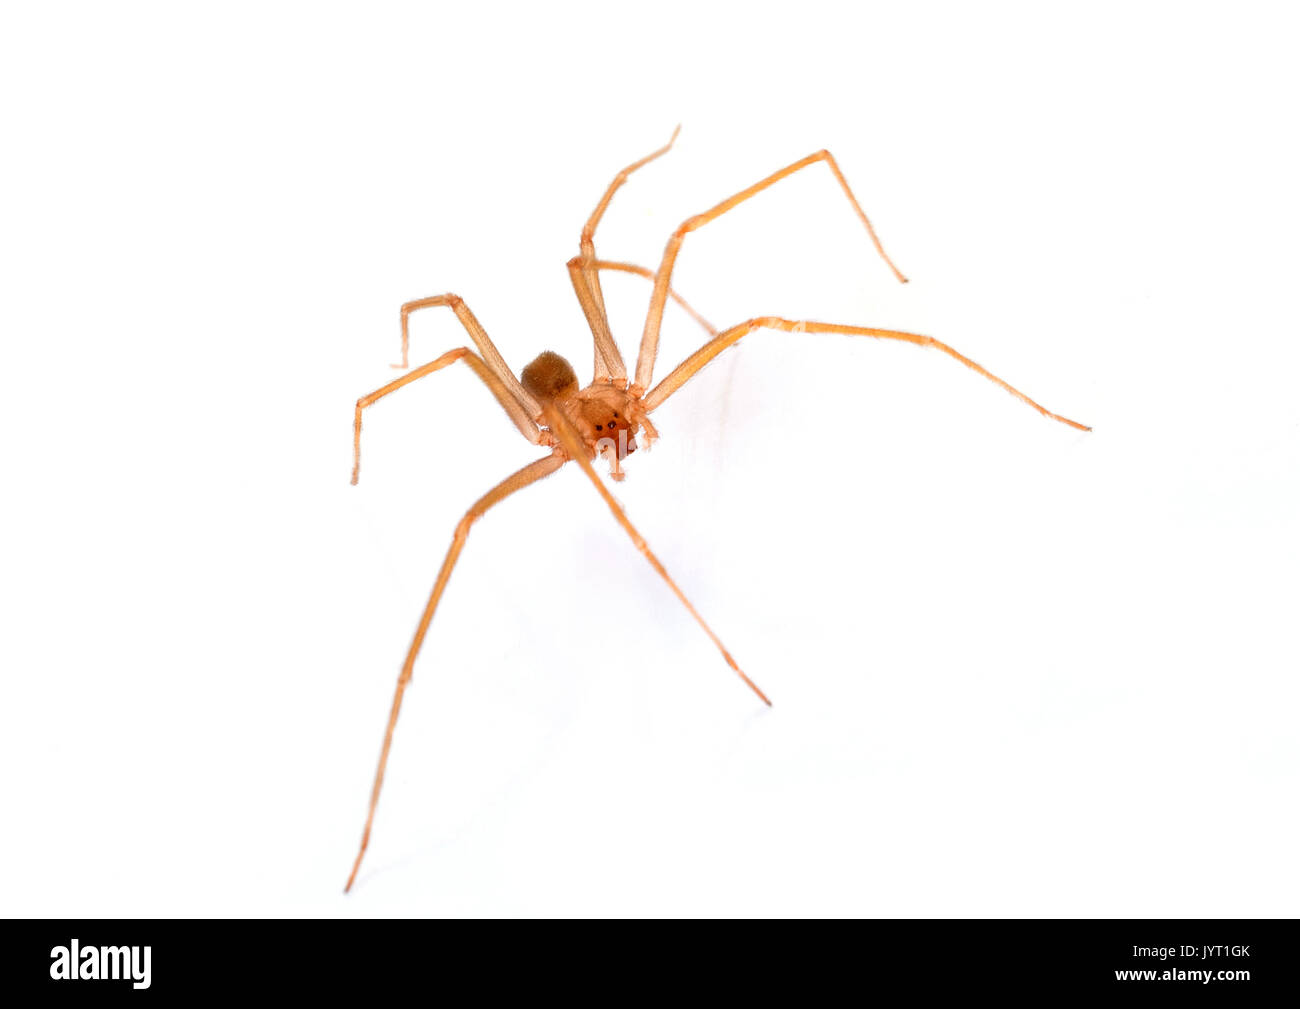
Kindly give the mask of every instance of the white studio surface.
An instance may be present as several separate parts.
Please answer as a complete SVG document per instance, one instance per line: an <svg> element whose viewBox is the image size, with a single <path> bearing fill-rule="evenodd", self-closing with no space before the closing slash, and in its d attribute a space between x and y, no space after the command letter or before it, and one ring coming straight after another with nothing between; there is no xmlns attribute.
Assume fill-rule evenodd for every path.
<svg viewBox="0 0 1300 1009"><path fill-rule="evenodd" d="M765 6L659 3L635 16L595 4L503 9L240 7L204 15L164 5L7 13L0 53L13 158L3 168L3 384L9 417L0 703L5 913L10 916L441 915L1294 916L1298 906L1295 720L1300 491L1297 151L1288 108L1298 82L1281 5L1225 16L1176 5L919 7ZM491 485L539 454L460 365L426 378L366 411L360 486L349 487L352 403L397 375L399 303L452 290L465 298L515 370L551 348L589 379L592 344L565 270L583 223L616 170L663 144L680 121L678 146L623 187L596 236L600 256L655 267L675 225L799 157L829 147L909 284L895 283L824 165L809 168L686 239L673 285L718 328L762 314L910 330L943 340L1092 434L1050 422L940 353L880 341L757 331L718 359L654 415L662 439L612 488L663 563L775 706L759 705L637 552L575 466L501 504L472 531L407 692L372 843L353 894L344 898L395 678L457 519ZM604 279L615 335L631 366L650 289L640 277ZM449 311L414 317L412 364L468 342ZM706 336L670 303L656 375L661 378Z"/></svg>

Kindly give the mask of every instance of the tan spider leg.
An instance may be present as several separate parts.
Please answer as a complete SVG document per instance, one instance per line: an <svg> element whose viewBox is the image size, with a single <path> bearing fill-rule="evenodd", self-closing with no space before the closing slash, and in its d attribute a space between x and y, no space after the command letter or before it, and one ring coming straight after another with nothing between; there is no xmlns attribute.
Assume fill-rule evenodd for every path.
<svg viewBox="0 0 1300 1009"><path fill-rule="evenodd" d="M593 336L594 353L593 382L610 383L617 382L626 387L627 374L624 362L610 331L597 276L598 271L591 265L594 261L579 256L572 259L567 264L573 286Z"/></svg>
<svg viewBox="0 0 1300 1009"><path fill-rule="evenodd" d="M595 261L594 234L615 193L635 171L669 151L680 131L679 125L665 146L629 165L617 174L611 182L583 228L580 237L580 255L568 264L572 280L595 340L594 359L594 381L626 383L626 368L611 335L597 267Z"/></svg>
<svg viewBox="0 0 1300 1009"><path fill-rule="evenodd" d="M653 281L655 277L654 272L645 267L627 263L598 260L593 264L597 270L609 270L623 272L637 275ZM717 336L719 331L707 320L670 287L668 291L669 297L683 309L703 328L712 336Z"/></svg>
<svg viewBox="0 0 1300 1009"><path fill-rule="evenodd" d="M345 888L346 893L352 886L367 848L392 742L393 734L405 690L411 679L414 664L440 599L468 535L471 526L490 508L515 492L555 472L566 462L561 456L553 455L534 462L505 479L476 502L459 523L416 631L398 680L383 743L360 848Z"/></svg>
<svg viewBox="0 0 1300 1009"><path fill-rule="evenodd" d="M934 347L998 385L1046 417L1083 431L1091 431L1089 427L1049 411L1003 380L949 346L930 337L898 331L824 323L788 320L777 317L762 317L753 319L727 330L686 359L642 399L646 410L654 410L710 361L754 329L766 328L791 332L835 333L903 341L924 347Z"/></svg>
<svg viewBox="0 0 1300 1009"><path fill-rule="evenodd" d="M404 369L409 366L409 317L412 312L431 307L444 306L451 308L471 337L483 360L506 386L514 397L528 411L530 418L540 417L540 406L526 390L512 372L487 334L470 309L459 296L450 293L405 303L401 307L402 363L392 367Z"/></svg>
<svg viewBox="0 0 1300 1009"><path fill-rule="evenodd" d="M597 307L589 278L602 269L634 274L653 281L655 274L647 268L632 264L599 260L588 261L576 256L567 264L573 286L592 331L595 351L593 382L619 382L626 384L626 369L621 355L612 337L603 308ZM716 336L718 331L670 287L668 295L711 335Z"/></svg>
<svg viewBox="0 0 1300 1009"><path fill-rule="evenodd" d="M907 279L892 262L830 152L822 150L797 161L716 205L711 209L686 220L669 239L658 272L648 311L638 358L633 391L639 393L648 388L652 379L662 318L671 274L681 245L686 234L695 230L790 175L818 161L826 162L867 230L878 252L900 282L906 283Z"/></svg>
<svg viewBox="0 0 1300 1009"><path fill-rule="evenodd" d="M608 187L597 206L584 226L580 239L580 249L585 258L594 259L594 234L615 193L626 181L630 175L643 166L667 153L673 145L680 131L680 124L674 130L668 143L652 153L629 165L617 174Z"/></svg>
<svg viewBox="0 0 1300 1009"><path fill-rule="evenodd" d="M662 564L630 521L621 506L598 476L578 435L559 411L552 405L548 404L543 407L546 420L567 454L579 464L605 501L619 523L626 531L637 548L664 580L717 647L728 664L765 704L771 707L771 702L758 686L743 672L717 636L669 575Z"/></svg>
<svg viewBox="0 0 1300 1009"><path fill-rule="evenodd" d="M354 430L354 465L351 482L356 485L359 475L361 427L363 409L400 388L460 360L464 361L488 387L523 435L534 444L550 444L550 440L535 424L524 405L513 397L511 392L492 369L468 348L463 347L448 352L432 362L414 370L357 401L355 409Z"/></svg>

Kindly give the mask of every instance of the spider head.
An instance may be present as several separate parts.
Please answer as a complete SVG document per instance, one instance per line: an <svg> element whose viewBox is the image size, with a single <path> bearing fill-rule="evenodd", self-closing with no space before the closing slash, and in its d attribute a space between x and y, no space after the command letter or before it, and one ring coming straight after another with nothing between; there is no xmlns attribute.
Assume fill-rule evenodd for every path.
<svg viewBox="0 0 1300 1009"><path fill-rule="evenodd" d="M570 401L567 412L570 419L594 455L608 460L613 478L621 480L623 475L619 463L637 449L636 437L640 428L637 416L637 401L616 385L597 384L581 391Z"/></svg>

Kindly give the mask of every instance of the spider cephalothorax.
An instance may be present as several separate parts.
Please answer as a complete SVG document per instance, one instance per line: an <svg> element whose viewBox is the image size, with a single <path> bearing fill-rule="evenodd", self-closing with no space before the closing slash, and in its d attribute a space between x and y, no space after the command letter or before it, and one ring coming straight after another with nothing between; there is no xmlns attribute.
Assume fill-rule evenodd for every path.
<svg viewBox="0 0 1300 1009"><path fill-rule="evenodd" d="M567 360L554 352L545 351L522 370L521 379L522 386L542 404L551 404L559 410L589 450L589 458L602 457L610 463L610 475L617 480L625 478L620 463L637 449L637 433L645 426L647 444L656 434L639 399L621 383L596 382L584 389L579 389L576 374Z"/></svg>
<svg viewBox="0 0 1300 1009"><path fill-rule="evenodd" d="M682 223L670 237L658 270L596 258L593 235L615 192L635 170L669 150L670 144L626 168L615 177L580 234L580 255L568 262L571 282L592 333L595 350L592 384L581 389L574 369L563 357L547 350L516 376L462 298L446 293L402 305L402 368L408 367L408 315L419 309L443 305L454 312L479 352L460 346L358 400L355 409L353 483L359 474L362 412L365 408L409 383L460 361L476 373L529 443L552 451L504 479L474 503L458 525L399 674L361 843L347 886L351 888L367 847L402 698L431 621L472 525L494 505L573 462L582 470L633 542L707 634L730 666L765 703L768 697L745 674L655 556L591 464L598 457L608 459L612 478L622 479L621 460L636 449L638 432L644 432L644 447L658 436L648 416L717 356L760 327L790 333L803 345L808 334L829 333L899 341L936 349L988 379L1051 419L1084 430L1089 428L1052 413L954 349L930 337L899 331L762 316L751 318L719 333L685 303L669 285L682 240L689 234L790 175L816 163L825 162L879 251L900 282L906 279L890 261L831 154L824 149L795 162ZM599 274L606 271L630 273L654 281L634 374L629 376L606 315ZM670 297L707 330L711 339L652 387L662 315Z"/></svg>

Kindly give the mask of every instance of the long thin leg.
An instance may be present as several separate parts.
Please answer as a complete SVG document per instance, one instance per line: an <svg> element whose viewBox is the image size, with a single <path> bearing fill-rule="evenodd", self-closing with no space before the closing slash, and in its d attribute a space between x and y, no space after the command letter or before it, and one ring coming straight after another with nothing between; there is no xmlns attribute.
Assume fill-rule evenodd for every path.
<svg viewBox="0 0 1300 1009"><path fill-rule="evenodd" d="M581 257L576 257L567 264L574 289L593 335L594 349L593 382L626 382L626 369L621 355L608 327L608 320L602 305L598 305L590 278L602 269L631 273L653 281L656 274L646 268L632 264L599 260L585 260ZM670 287L668 295L711 334L716 336L718 331Z"/></svg>
<svg viewBox="0 0 1300 1009"><path fill-rule="evenodd" d="M611 333L596 270L593 265L595 261L578 256L567 263L573 288L582 308L593 336L593 382L609 383L617 382L626 387L626 367Z"/></svg>
<svg viewBox="0 0 1300 1009"><path fill-rule="evenodd" d="M647 412L654 410L716 356L755 329L764 328L792 332L834 333L903 341L924 347L932 347L943 352L1004 389L1045 416L1080 430L1091 431L1089 427L1049 411L1003 380L949 346L930 337L898 331L824 323L788 320L777 317L762 317L749 320L725 331L686 359L642 399Z"/></svg>
<svg viewBox="0 0 1300 1009"><path fill-rule="evenodd" d="M361 427L363 410L375 402L402 387L458 361L463 360L489 388L523 435L534 444L549 444L549 440L530 417L526 407L516 398L492 369L468 348L462 347L448 352L437 359L412 371L357 401L355 408L354 429L354 465L351 482L356 485L359 475Z"/></svg>
<svg viewBox="0 0 1300 1009"><path fill-rule="evenodd" d="M680 130L678 126L665 146L627 166L614 177L580 234L580 255L570 262L569 267L574 288L588 320L595 341L594 356L594 381L626 381L626 369L610 333L605 305L595 260L594 234L615 193L635 171L666 153L670 150Z"/></svg>
<svg viewBox="0 0 1300 1009"><path fill-rule="evenodd" d="M451 308L470 336L484 361L507 387L515 399L525 407L532 419L540 416L540 406L524 388L506 363L482 326L469 308L459 296L449 293L405 303L400 308L402 362L392 367L404 369L409 367L409 317L411 313L425 308L443 306Z"/></svg>
<svg viewBox="0 0 1300 1009"><path fill-rule="evenodd" d="M667 153L673 145L680 131L680 124L675 129L667 144L648 155L629 165L617 174L607 188L600 201L583 228L580 238L580 248L583 258L594 259L594 234L615 193L627 180L630 175L645 165Z"/></svg>
<svg viewBox="0 0 1300 1009"><path fill-rule="evenodd" d="M458 525L409 649L398 679L372 790L368 813L359 850L345 888L346 893L352 886L367 848L392 742L393 734L405 690L411 679L413 667L441 597L473 523L489 509L510 495L556 471L565 461L561 456L553 455L532 463L507 478L482 497L472 506Z"/></svg>
<svg viewBox="0 0 1300 1009"><path fill-rule="evenodd" d="M598 476L579 437L561 413L553 405L547 404L543 407L546 420L569 456L578 463L606 502L615 518L628 534L638 549L667 584L717 647L728 664L765 704L770 706L771 702L759 687L743 672L717 636L669 575L662 564L630 521L621 506Z"/></svg>
<svg viewBox="0 0 1300 1009"><path fill-rule="evenodd" d="M637 275L652 281L655 279L655 273L650 269L634 264L601 260L594 262L595 269L623 272ZM668 291L669 297L683 309L703 328L713 336L718 335L718 330L678 294L670 287Z"/></svg>
<svg viewBox="0 0 1300 1009"><path fill-rule="evenodd" d="M892 262L830 152L822 150L793 163L716 205L712 209L688 219L675 231L668 241L658 273L647 315L638 358L633 390L638 393L648 389L652 379L663 312L673 267L685 235L711 221L779 181L808 166L820 161L826 162L869 234L878 252L900 282L906 283L907 279Z"/></svg>

